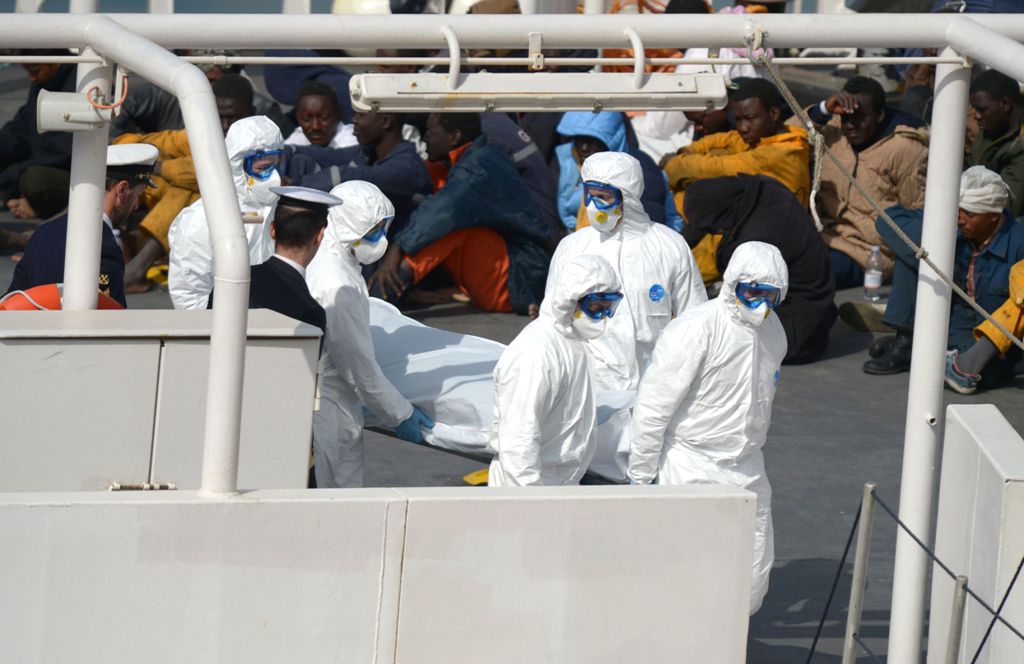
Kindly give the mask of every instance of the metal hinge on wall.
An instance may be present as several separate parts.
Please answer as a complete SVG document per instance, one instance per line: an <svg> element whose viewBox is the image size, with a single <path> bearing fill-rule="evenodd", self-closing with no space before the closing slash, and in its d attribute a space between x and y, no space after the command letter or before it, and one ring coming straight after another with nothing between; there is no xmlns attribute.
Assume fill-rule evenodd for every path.
<svg viewBox="0 0 1024 664"><path fill-rule="evenodd" d="M112 482L108 487L108 491L145 491L168 490L176 490L176 485L172 483L125 483Z"/></svg>

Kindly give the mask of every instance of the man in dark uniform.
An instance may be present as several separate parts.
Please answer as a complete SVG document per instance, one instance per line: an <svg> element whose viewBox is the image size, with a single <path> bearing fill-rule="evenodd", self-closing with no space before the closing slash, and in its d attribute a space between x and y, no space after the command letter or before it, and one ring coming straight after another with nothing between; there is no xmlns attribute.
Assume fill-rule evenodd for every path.
<svg viewBox="0 0 1024 664"><path fill-rule="evenodd" d="M275 240L275 255L263 263L251 267L249 309L266 308L324 330L326 326L325 311L310 294L305 279L305 269L316 254L324 235L328 208L341 203L341 199L322 191L301 187L271 187L280 196L270 228L271 237ZM208 306L213 307L212 292Z"/></svg>
<svg viewBox="0 0 1024 664"><path fill-rule="evenodd" d="M126 307L124 287L124 259L113 226L122 222L137 208L140 197L149 180L158 151L154 146L141 144L109 146L107 150L107 167L105 193L102 201L103 221L98 290ZM63 283L68 219L65 214L40 226L29 241L22 259L17 265L8 292L27 289L46 284Z"/></svg>

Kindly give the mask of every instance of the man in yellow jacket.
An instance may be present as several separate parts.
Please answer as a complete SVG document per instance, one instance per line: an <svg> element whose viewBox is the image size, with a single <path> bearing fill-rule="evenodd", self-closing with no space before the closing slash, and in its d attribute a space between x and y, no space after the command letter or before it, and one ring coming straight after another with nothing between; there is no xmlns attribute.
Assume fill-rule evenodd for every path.
<svg viewBox="0 0 1024 664"><path fill-rule="evenodd" d="M789 127L784 124L784 103L776 87L764 79L738 78L733 81L736 87L730 91L730 103L735 115L735 130L705 137L680 150L678 154L664 159L662 164L675 195L676 205L682 215L684 193L687 186L696 180L741 174L764 175L777 179L793 192L803 205L807 207L810 190L809 149L806 129L799 127ZM693 250L706 285L720 279L715 263L715 247L718 237L708 236Z"/></svg>

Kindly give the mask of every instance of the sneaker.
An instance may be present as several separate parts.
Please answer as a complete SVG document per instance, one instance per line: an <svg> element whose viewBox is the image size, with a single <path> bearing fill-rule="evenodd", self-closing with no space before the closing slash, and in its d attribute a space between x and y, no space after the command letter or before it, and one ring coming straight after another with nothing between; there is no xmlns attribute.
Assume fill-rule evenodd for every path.
<svg viewBox="0 0 1024 664"><path fill-rule="evenodd" d="M969 395L975 393L981 378L980 374L975 374L962 371L957 365L958 351L954 349L946 351L945 360L945 371L944 380L946 385L951 389L958 393L965 395Z"/></svg>

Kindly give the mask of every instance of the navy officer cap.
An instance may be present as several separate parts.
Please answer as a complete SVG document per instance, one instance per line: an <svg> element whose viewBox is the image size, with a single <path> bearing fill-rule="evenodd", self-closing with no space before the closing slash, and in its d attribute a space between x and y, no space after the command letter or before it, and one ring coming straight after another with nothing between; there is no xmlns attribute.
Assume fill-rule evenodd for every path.
<svg viewBox="0 0 1024 664"><path fill-rule="evenodd" d="M323 191L306 187L296 186L274 186L269 189L280 197L278 205L305 209L322 214L326 216L328 208L342 204L342 199Z"/></svg>
<svg viewBox="0 0 1024 664"><path fill-rule="evenodd" d="M125 180L132 184L143 183L151 187L157 186L150 180L155 162L159 155L159 151L155 146L144 143L136 143L134 144L111 145L107 149L107 164L106 177L115 180Z"/></svg>

